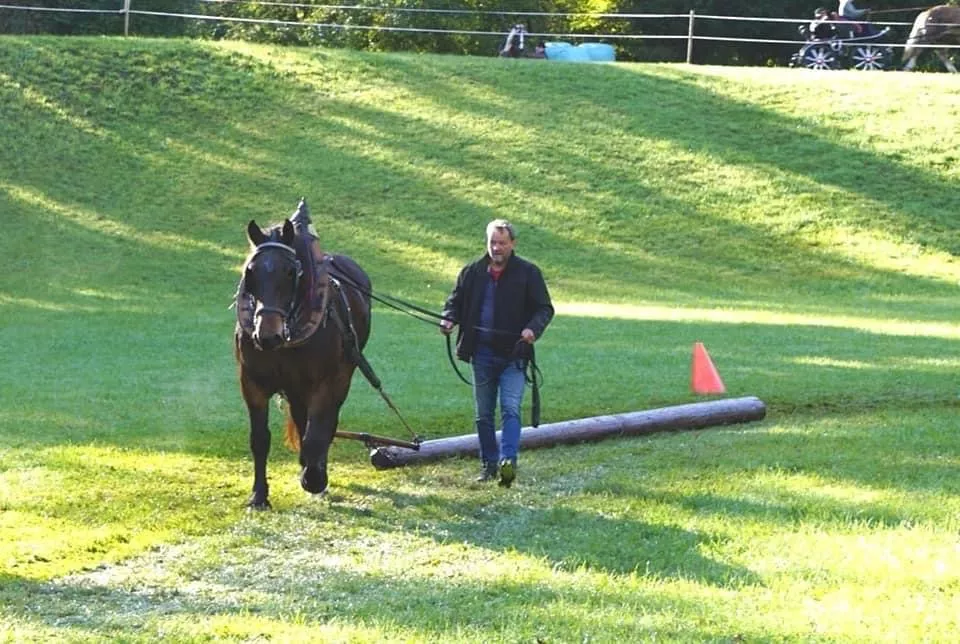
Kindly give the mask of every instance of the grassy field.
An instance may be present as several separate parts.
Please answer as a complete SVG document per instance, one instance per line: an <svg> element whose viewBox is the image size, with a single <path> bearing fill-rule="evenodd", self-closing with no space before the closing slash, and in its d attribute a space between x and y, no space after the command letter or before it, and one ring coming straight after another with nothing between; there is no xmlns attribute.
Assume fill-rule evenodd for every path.
<svg viewBox="0 0 960 644"><path fill-rule="evenodd" d="M0 641L295 641L309 638L342 642L953 641L960 630L960 385L958 374L960 256L960 80L950 75L613 64L605 66L262 47L232 43L0 37L0 339ZM506 216L518 227L518 252L542 266L559 313L539 346L546 422L688 403L692 343L704 341L732 396L756 395L769 406L764 422L525 452L512 490L475 485L471 458L378 473L360 444L339 441L332 449L330 493L317 500L301 492L295 456L275 441L269 467L273 513L248 514L243 507L252 481L246 421L232 359L232 298L246 249L246 222L276 222L291 213L303 194L325 246L359 260L379 290L438 310L461 265L481 253L486 221ZM367 356L406 417L427 439L471 433L471 392L454 377L437 330L380 306ZM359 375L342 416L341 429L405 437L405 431Z"/></svg>

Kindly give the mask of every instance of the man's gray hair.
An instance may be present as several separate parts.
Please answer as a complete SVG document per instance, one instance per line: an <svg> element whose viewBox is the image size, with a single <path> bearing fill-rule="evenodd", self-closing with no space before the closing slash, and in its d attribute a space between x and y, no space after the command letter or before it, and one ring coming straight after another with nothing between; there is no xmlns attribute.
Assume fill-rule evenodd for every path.
<svg viewBox="0 0 960 644"><path fill-rule="evenodd" d="M508 220L502 219L495 219L488 224L486 228L486 237L488 240L495 230L506 231L511 241L515 240L515 233L513 225Z"/></svg>

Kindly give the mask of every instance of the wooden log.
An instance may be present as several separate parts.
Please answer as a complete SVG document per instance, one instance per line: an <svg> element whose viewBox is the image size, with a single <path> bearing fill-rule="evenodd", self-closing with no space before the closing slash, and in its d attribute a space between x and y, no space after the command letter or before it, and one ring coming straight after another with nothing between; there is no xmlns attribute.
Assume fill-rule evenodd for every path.
<svg viewBox="0 0 960 644"><path fill-rule="evenodd" d="M755 396L693 403L643 411L592 417L522 428L520 443L521 449L534 449L558 445L596 441L612 437L645 435L663 431L688 430L762 420L766 413L765 404ZM386 469L413 464L429 462L456 456L478 456L479 444L476 434L471 434L421 442L419 452L396 447L380 447L370 451L371 463L376 469ZM498 442L501 435L497 432Z"/></svg>

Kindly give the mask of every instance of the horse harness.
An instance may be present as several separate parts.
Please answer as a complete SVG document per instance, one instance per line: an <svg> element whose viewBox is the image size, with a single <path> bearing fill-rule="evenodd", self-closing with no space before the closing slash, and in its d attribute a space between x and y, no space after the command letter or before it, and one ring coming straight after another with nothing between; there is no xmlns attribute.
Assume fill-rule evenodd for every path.
<svg viewBox="0 0 960 644"><path fill-rule="evenodd" d="M284 347L292 348L305 343L325 322L331 303L331 285L335 281L324 268L323 262L326 257L316 239L310 236L305 270L294 248L280 242L266 242L256 247L247 265L262 253L277 249L295 265L295 273L293 289L295 293L299 292L301 280L306 280L305 294L301 297L298 293L287 310L262 306L258 308L256 299L246 288L244 277L238 286L235 301L238 323L245 334L252 337L255 328L256 318L266 312L278 313L284 320Z"/></svg>
<svg viewBox="0 0 960 644"><path fill-rule="evenodd" d="M299 232L307 241L308 251L303 262L298 259L295 248L279 242L266 242L257 246L247 264L260 253L275 249L287 255L295 264L294 292L298 293L301 279L307 279L304 295L295 297L288 310L262 306L258 308L256 299L245 287L244 278L240 281L235 298L238 326L249 337L253 338L257 316L265 312L277 313L284 318L284 342L281 348L295 348L305 343L330 320L340 332L343 348L349 361L354 364L397 416L413 438L413 443L364 433L336 432L340 436L364 441L370 448L381 445L394 445L418 450L421 439L410 427L393 402L383 390L381 381L362 352L354 321L355 317L346 292L337 274L341 274L347 284L367 296L337 265L334 256L323 252L316 237L304 227Z"/></svg>

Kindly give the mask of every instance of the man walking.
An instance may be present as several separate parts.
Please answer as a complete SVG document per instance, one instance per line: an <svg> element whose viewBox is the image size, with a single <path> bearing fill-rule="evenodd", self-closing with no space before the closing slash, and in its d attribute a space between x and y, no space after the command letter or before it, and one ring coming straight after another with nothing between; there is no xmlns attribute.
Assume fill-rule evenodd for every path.
<svg viewBox="0 0 960 644"><path fill-rule="evenodd" d="M536 265L514 254L515 232L511 223L501 218L488 223L486 230L486 253L479 259L466 265L460 272L455 285L445 304L440 329L447 336L458 324L457 357L472 364L474 385L475 425L480 445L482 468L478 481L498 480L501 486L510 487L515 479L521 429L520 413L525 383L524 367L534 343L542 334L553 317L554 311L542 273ZM502 432L499 448L496 441L495 415L499 393Z"/></svg>

